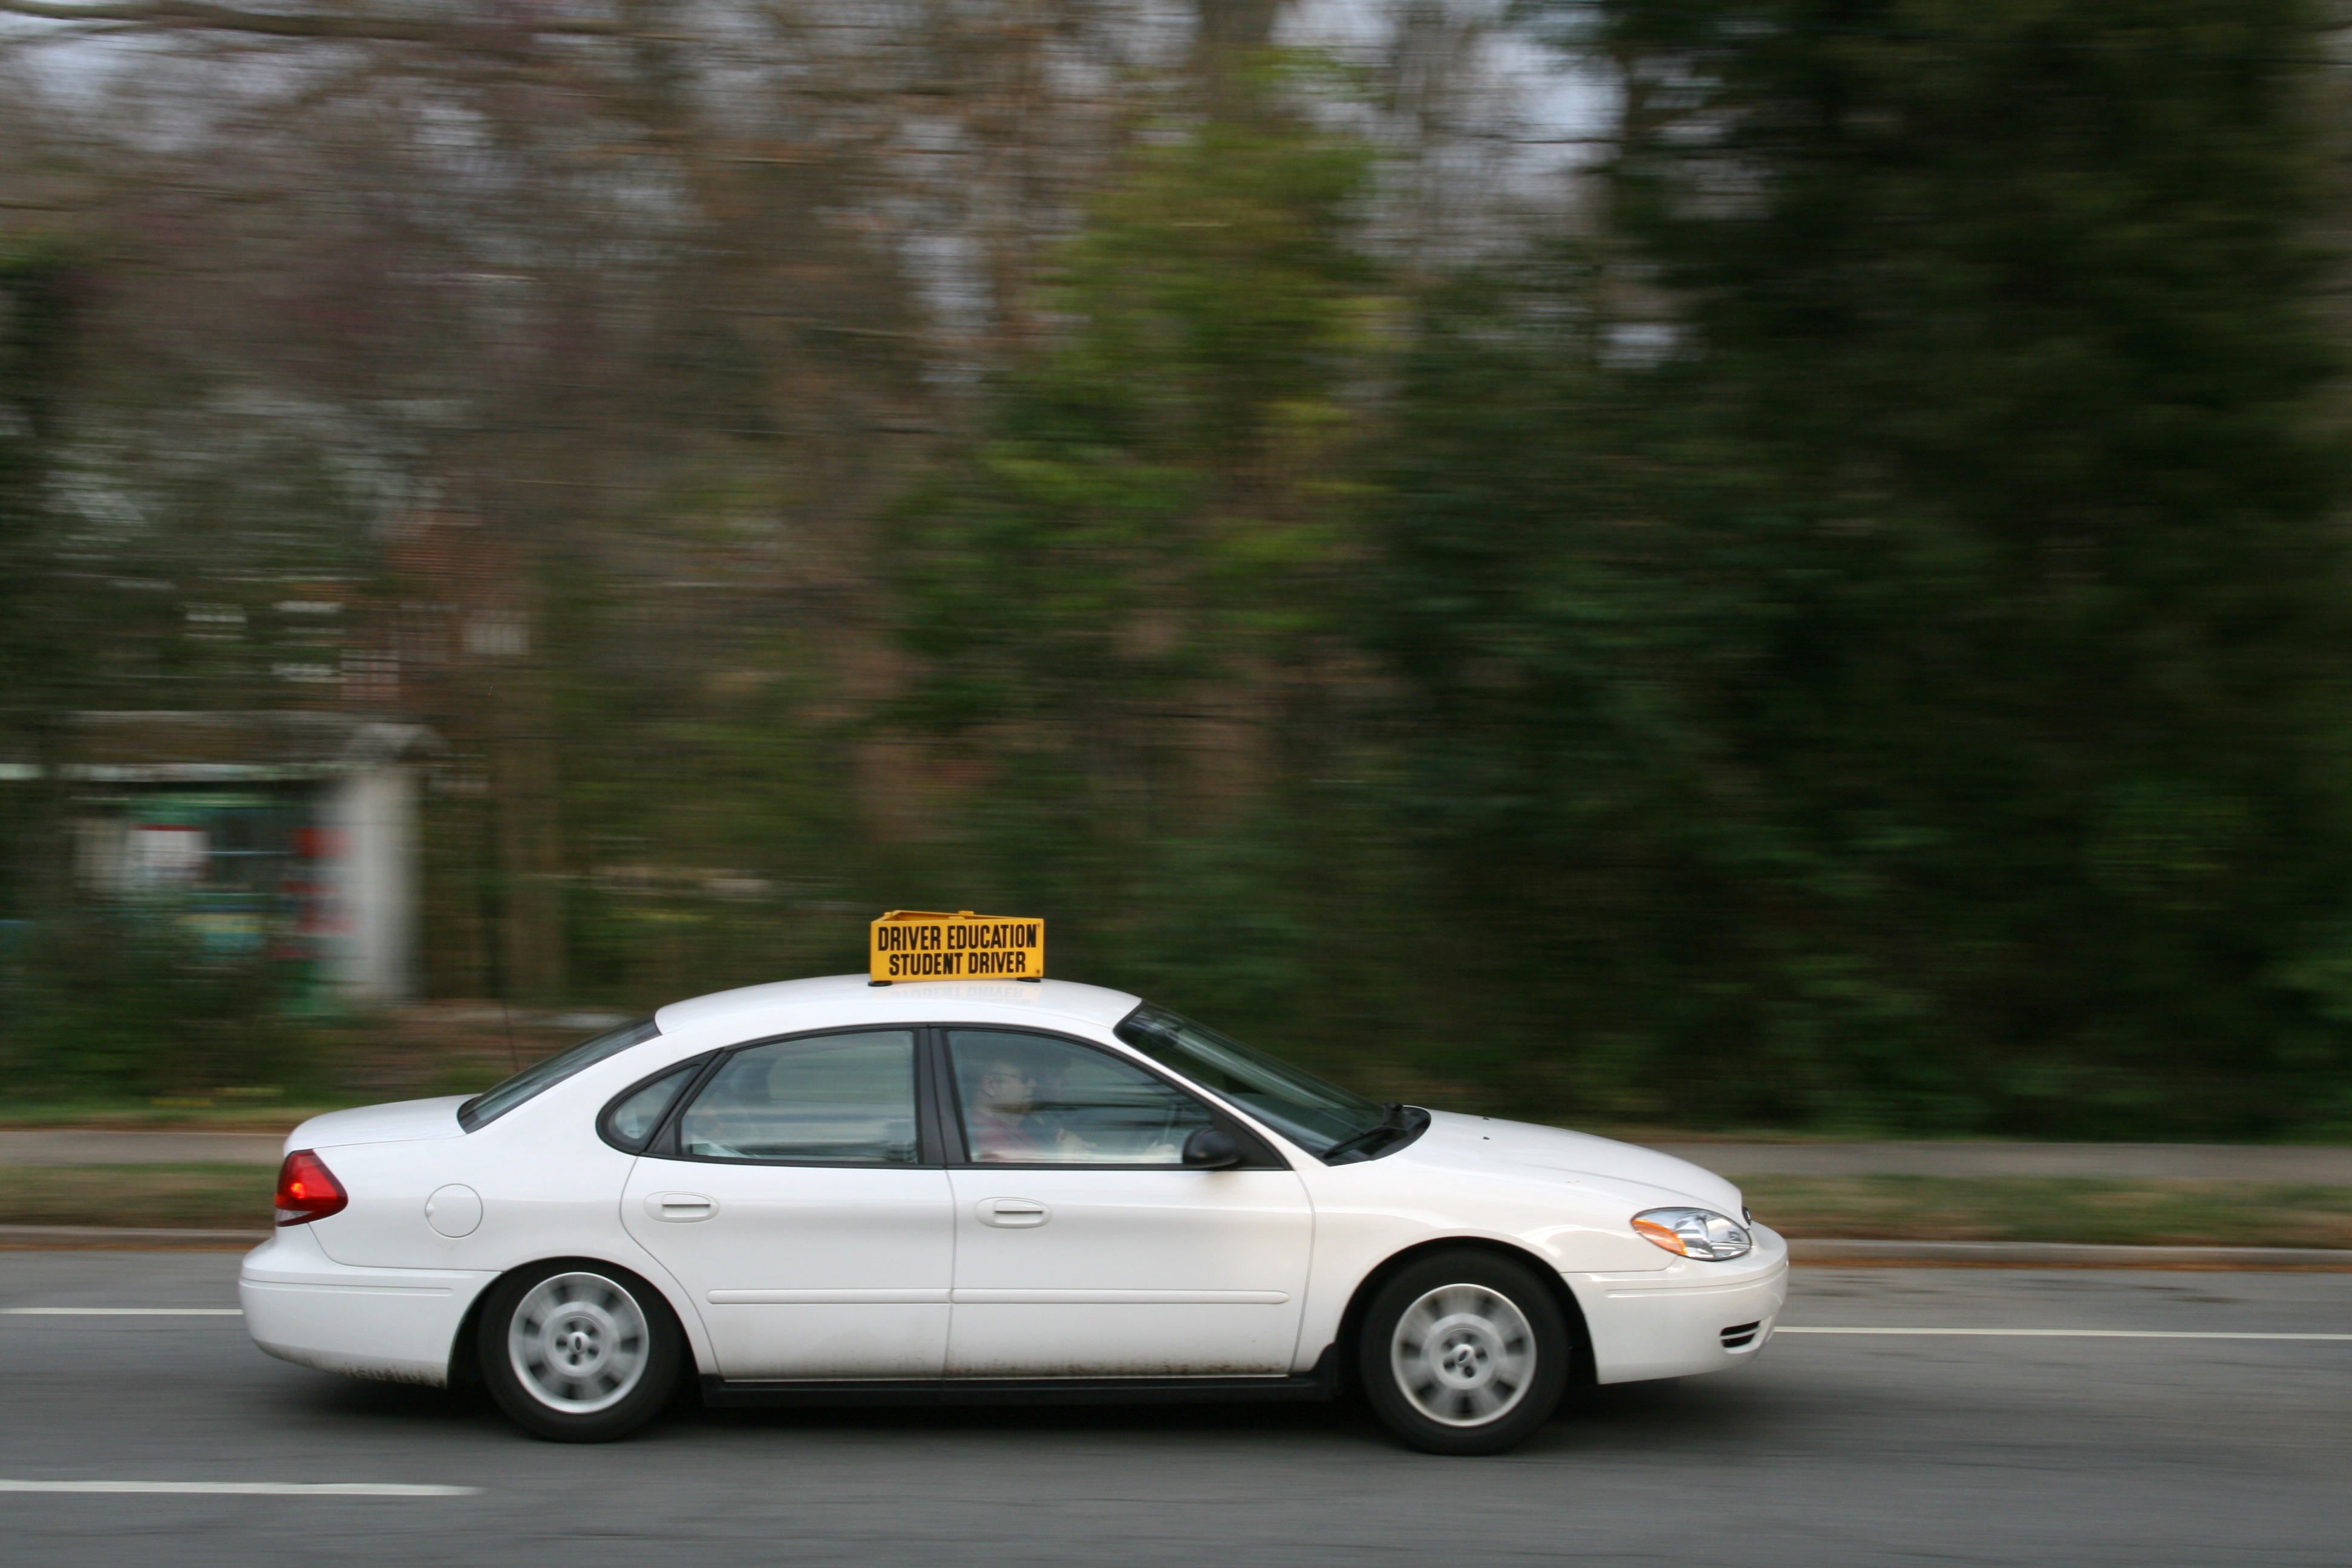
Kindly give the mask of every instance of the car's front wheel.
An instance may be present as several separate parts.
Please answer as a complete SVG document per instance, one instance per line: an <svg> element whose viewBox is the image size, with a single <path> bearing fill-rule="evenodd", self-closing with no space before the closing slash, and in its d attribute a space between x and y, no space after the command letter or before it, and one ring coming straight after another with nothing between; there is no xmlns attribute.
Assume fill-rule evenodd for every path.
<svg viewBox="0 0 2352 1568"><path fill-rule="evenodd" d="M1415 1259L1381 1286L1367 1308L1358 1348L1360 1382L1376 1415L1403 1441L1424 1451L1454 1456L1501 1453L1531 1436L1555 1412L1566 1386L1571 1356L1571 1331L1558 1300L1529 1268L1493 1253L1465 1247Z"/></svg>
<svg viewBox="0 0 2352 1568"><path fill-rule="evenodd" d="M639 1428L664 1406L676 1386L683 1357L682 1337L667 1305L652 1288L631 1273L603 1264L567 1259L519 1270L493 1285L480 1319L478 1352L485 1383L497 1405L520 1425L540 1436L560 1441L595 1442L617 1439Z"/></svg>

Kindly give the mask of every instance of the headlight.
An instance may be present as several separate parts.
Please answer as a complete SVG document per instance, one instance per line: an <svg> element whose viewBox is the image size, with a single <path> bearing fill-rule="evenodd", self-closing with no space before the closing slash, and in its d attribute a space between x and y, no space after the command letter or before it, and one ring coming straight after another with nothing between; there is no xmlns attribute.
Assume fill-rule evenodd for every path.
<svg viewBox="0 0 2352 1568"><path fill-rule="evenodd" d="M1738 1222L1712 1211L1685 1206L1651 1209L1634 1216L1631 1222L1635 1233L1671 1253L1704 1260L1727 1260L1752 1251L1753 1242L1748 1231Z"/></svg>

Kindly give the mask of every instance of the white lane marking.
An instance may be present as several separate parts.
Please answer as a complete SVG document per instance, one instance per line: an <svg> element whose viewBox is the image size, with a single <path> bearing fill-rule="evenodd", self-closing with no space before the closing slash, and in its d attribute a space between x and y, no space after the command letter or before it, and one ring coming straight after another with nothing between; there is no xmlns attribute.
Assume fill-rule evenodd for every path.
<svg viewBox="0 0 2352 1568"><path fill-rule="evenodd" d="M2103 1329L2074 1329L1837 1327L1783 1326L1775 1329L1775 1334L1969 1336L1974 1337L2023 1337L2344 1342L2352 1341L2352 1333L2303 1332L2254 1332L2189 1331L2149 1331Z"/></svg>
<svg viewBox="0 0 2352 1568"><path fill-rule="evenodd" d="M299 1483L260 1481L239 1482L0 1479L0 1492L209 1494L217 1495L413 1497L480 1496L485 1489L463 1486L384 1483Z"/></svg>
<svg viewBox="0 0 2352 1568"><path fill-rule="evenodd" d="M24 1308L0 1309L0 1315L120 1316L242 1316L241 1309L173 1309L153 1308L60 1307L28 1307Z"/></svg>

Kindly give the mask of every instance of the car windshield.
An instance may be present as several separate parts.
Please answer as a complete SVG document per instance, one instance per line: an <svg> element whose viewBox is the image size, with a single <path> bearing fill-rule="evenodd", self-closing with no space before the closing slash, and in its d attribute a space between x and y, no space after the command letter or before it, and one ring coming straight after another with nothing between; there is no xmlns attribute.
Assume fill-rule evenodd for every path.
<svg viewBox="0 0 2352 1568"><path fill-rule="evenodd" d="M1390 1123L1387 1108L1234 1040L1170 1011L1147 1004L1129 1015L1115 1030L1121 1040L1177 1073L1234 1102L1319 1158Z"/></svg>
<svg viewBox="0 0 2352 1568"><path fill-rule="evenodd" d="M613 1055L659 1035L650 1016L604 1032L536 1064L460 1105L457 1115L461 1124L469 1133L557 1083Z"/></svg>

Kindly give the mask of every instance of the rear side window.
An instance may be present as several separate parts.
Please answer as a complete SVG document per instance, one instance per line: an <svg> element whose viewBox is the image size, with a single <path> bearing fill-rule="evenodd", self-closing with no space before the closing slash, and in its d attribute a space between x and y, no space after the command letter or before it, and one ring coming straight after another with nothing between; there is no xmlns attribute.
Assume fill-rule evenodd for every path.
<svg viewBox="0 0 2352 1568"><path fill-rule="evenodd" d="M608 1142L631 1152L641 1152L655 1132L674 1099L706 1064L708 1058L692 1058L627 1093L606 1111L603 1131Z"/></svg>
<svg viewBox="0 0 2352 1568"><path fill-rule="evenodd" d="M457 1118L469 1133L556 1084L594 1064L638 1044L657 1037L659 1032L650 1016L592 1037L516 1075L459 1106Z"/></svg>
<svg viewBox="0 0 2352 1568"><path fill-rule="evenodd" d="M842 1164L914 1164L918 1159L914 1079L914 1034L908 1030L876 1030L796 1038L744 1048L729 1057L682 1112L677 1126L678 1151L688 1158Z"/></svg>

